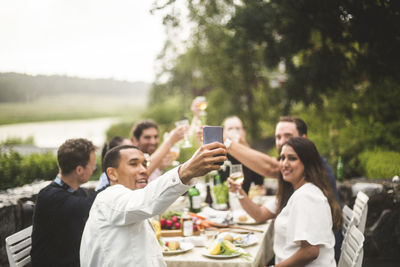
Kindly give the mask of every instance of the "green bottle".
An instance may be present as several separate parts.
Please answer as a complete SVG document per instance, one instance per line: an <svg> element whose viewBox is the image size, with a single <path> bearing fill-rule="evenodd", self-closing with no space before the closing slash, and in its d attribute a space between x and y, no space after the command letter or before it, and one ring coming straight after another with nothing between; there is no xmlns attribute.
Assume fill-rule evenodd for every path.
<svg viewBox="0 0 400 267"><path fill-rule="evenodd" d="M343 161L341 156L339 156L337 166L337 180L342 181L340 182L344 181L343 172Z"/></svg>
<svg viewBox="0 0 400 267"><path fill-rule="evenodd" d="M189 210L192 212L196 213L200 212L201 206L201 199L199 190L194 186L189 189L188 193L190 205Z"/></svg>

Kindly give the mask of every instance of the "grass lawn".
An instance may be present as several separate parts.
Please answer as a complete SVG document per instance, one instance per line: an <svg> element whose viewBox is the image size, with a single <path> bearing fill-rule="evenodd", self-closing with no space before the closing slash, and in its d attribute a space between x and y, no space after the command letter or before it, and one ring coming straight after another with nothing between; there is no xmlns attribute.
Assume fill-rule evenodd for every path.
<svg viewBox="0 0 400 267"><path fill-rule="evenodd" d="M80 119L104 117L116 117L127 118L138 117L145 108L147 103L147 98L143 96L138 97L130 96L99 95L79 94L66 94L59 96L47 96L28 103L0 103L0 125L6 124L41 121L60 120Z"/></svg>

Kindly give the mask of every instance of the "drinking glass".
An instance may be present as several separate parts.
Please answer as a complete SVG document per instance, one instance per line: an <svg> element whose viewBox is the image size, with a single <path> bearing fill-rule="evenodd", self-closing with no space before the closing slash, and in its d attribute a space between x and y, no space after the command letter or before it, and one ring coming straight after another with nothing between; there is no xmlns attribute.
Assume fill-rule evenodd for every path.
<svg viewBox="0 0 400 267"><path fill-rule="evenodd" d="M180 147L177 144L173 145L170 149L170 154L174 160L173 159L172 165L174 166L178 166L180 164L179 161L175 160L179 157L180 149Z"/></svg>
<svg viewBox="0 0 400 267"><path fill-rule="evenodd" d="M242 164L234 164L230 166L230 176L229 178L233 180L236 184L240 185L242 184L244 180L244 176L243 171ZM239 199L240 197L240 193L238 192L236 192L236 195Z"/></svg>
<svg viewBox="0 0 400 267"><path fill-rule="evenodd" d="M205 96L197 96L195 99L196 103L197 103L196 105L199 110L201 110L200 115L204 115L205 113L206 108L208 107L208 103Z"/></svg>
<svg viewBox="0 0 400 267"><path fill-rule="evenodd" d="M185 120L182 120L175 122L176 127L178 127L185 126L186 130L185 128L184 138L184 142L182 146L182 148L187 148L192 147L192 145L189 141L188 138L189 122L186 118Z"/></svg>

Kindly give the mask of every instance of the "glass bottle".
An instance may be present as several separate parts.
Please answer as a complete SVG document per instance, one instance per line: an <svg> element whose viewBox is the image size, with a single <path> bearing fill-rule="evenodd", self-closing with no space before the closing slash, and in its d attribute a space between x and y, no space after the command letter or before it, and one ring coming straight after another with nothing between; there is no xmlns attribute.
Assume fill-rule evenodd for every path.
<svg viewBox="0 0 400 267"><path fill-rule="evenodd" d="M201 204L201 202L200 191L194 186L190 188L188 192L190 205L189 210L196 213L200 212Z"/></svg>
<svg viewBox="0 0 400 267"><path fill-rule="evenodd" d="M339 156L337 166L337 180L338 180L342 182L344 180L343 173L343 161L341 156Z"/></svg>
<svg viewBox="0 0 400 267"><path fill-rule="evenodd" d="M188 213L188 212L187 208L185 208L183 213L181 217L181 226L182 236L192 236L193 234L193 222L191 217Z"/></svg>
<svg viewBox="0 0 400 267"><path fill-rule="evenodd" d="M206 193L207 191L205 201L210 207L212 207L213 199L212 201L211 190L209 182L208 184L207 182Z"/></svg>

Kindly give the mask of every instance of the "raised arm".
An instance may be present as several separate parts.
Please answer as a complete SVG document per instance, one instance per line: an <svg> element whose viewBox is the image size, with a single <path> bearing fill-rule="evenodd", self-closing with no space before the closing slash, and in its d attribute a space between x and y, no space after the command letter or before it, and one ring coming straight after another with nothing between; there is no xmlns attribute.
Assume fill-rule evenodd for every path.
<svg viewBox="0 0 400 267"><path fill-rule="evenodd" d="M204 145L199 149L195 153L189 160L182 165L164 174L158 179L150 183L145 187L141 189L131 190L125 187L111 186L108 191L107 199L99 199L100 205L112 206L112 208L104 208L98 209L104 212L110 212L105 217L109 219L112 224L119 225L126 225L131 223L135 223L162 213L180 196L190 188L188 184L192 178L201 176L209 172L221 168L216 163L226 161L226 155L225 145L215 142L210 144Z"/></svg>
<svg viewBox="0 0 400 267"><path fill-rule="evenodd" d="M234 157L247 167L257 173L263 176L277 178L279 171L279 163L276 159L242 144L238 143L232 143L228 149L228 153Z"/></svg>
<svg viewBox="0 0 400 267"><path fill-rule="evenodd" d="M150 164L148 168L148 171L149 175L156 169L161 167L163 162L163 158L169 153L170 149L173 145L184 137L185 126L180 126L182 127L178 127L171 131L171 133L168 137L160 146L150 157Z"/></svg>

